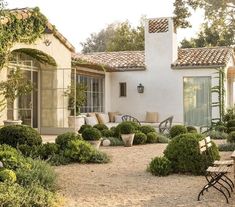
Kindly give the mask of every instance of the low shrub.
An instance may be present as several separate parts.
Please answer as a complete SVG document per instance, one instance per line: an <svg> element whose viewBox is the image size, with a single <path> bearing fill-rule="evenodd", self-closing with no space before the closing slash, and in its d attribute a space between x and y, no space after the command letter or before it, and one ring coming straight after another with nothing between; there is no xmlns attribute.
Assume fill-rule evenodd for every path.
<svg viewBox="0 0 235 207"><path fill-rule="evenodd" d="M226 127L223 125L219 125L215 127L215 131L224 132L228 131L227 130L227 127Z"/></svg>
<svg viewBox="0 0 235 207"><path fill-rule="evenodd" d="M224 143L226 144L222 144L218 145L218 150L221 151L234 151L235 149L235 143Z"/></svg>
<svg viewBox="0 0 235 207"><path fill-rule="evenodd" d="M170 139L166 136L162 134L158 134L157 137L159 143L169 143L170 141Z"/></svg>
<svg viewBox="0 0 235 207"><path fill-rule="evenodd" d="M186 126L187 132L190 133L197 133L197 129L193 126Z"/></svg>
<svg viewBox="0 0 235 207"><path fill-rule="evenodd" d="M38 151L41 146L42 145L34 146L30 146L26 144L21 144L23 145L19 145L17 146L17 150L19 150L24 156L29 157L36 158L40 155L38 155Z"/></svg>
<svg viewBox="0 0 235 207"><path fill-rule="evenodd" d="M210 136L212 140L213 139L227 139L228 138L228 134L224 132L220 131L216 131L212 130L214 131L209 131L207 134L207 136Z"/></svg>
<svg viewBox="0 0 235 207"><path fill-rule="evenodd" d="M5 182L5 181L12 182L16 182L16 175L14 171L8 169L4 169L0 171L0 181Z"/></svg>
<svg viewBox="0 0 235 207"><path fill-rule="evenodd" d="M97 163L99 164L108 163L110 162L110 158L106 153L96 150L94 150L90 158L89 163Z"/></svg>
<svg viewBox="0 0 235 207"><path fill-rule="evenodd" d="M88 128L92 128L92 126L87 124L85 124L81 126L78 132L80 134L82 134L83 131Z"/></svg>
<svg viewBox="0 0 235 207"><path fill-rule="evenodd" d="M100 131L104 130L108 130L108 127L104 124L97 124L93 126L95 128L99 130Z"/></svg>
<svg viewBox="0 0 235 207"><path fill-rule="evenodd" d="M229 133L235 131L235 127L230 127L228 128L227 129L228 134Z"/></svg>
<svg viewBox="0 0 235 207"><path fill-rule="evenodd" d="M123 146L124 144L122 140L118 138L114 137L107 137L106 139L110 140L111 144L110 142L110 146Z"/></svg>
<svg viewBox="0 0 235 207"><path fill-rule="evenodd" d="M123 134L130 134L134 133L135 129L131 123L129 122L123 122L118 125L119 127L120 133Z"/></svg>
<svg viewBox="0 0 235 207"><path fill-rule="evenodd" d="M120 139L121 134L120 133L120 124L115 127L116 126L114 126L109 129L113 132L113 136Z"/></svg>
<svg viewBox="0 0 235 207"><path fill-rule="evenodd" d="M99 140L101 137L101 132L96 128L88 128L84 130L82 134L83 139L88 141L89 140Z"/></svg>
<svg viewBox="0 0 235 207"><path fill-rule="evenodd" d="M156 132L155 128L152 126L148 125L144 125L142 126L141 126L139 130L143 133L147 135L148 133L152 132Z"/></svg>
<svg viewBox="0 0 235 207"><path fill-rule="evenodd" d="M87 163L91 159L94 149L90 144L82 140L74 140L70 142L69 143L64 152L64 156L70 159L70 160L74 162ZM87 130L91 130L90 129L86 129L83 133Z"/></svg>
<svg viewBox="0 0 235 207"><path fill-rule="evenodd" d="M58 204L59 200L57 196L54 193L44 189L44 188L37 184L33 184L29 186L26 188L16 183L7 183L3 182L5 183L0 183L0 203L2 207L50 207L55 206Z"/></svg>
<svg viewBox="0 0 235 207"><path fill-rule="evenodd" d="M183 125L174 125L176 126L172 126L172 128L170 130L170 137L173 138L181 134L183 134L187 133L187 128Z"/></svg>
<svg viewBox="0 0 235 207"><path fill-rule="evenodd" d="M134 131L138 131L140 127L140 126L137 122L131 121L124 121L124 123L129 123L133 126L134 130Z"/></svg>
<svg viewBox="0 0 235 207"><path fill-rule="evenodd" d="M105 129L101 131L102 137L113 137L114 136L114 132L113 131L108 129Z"/></svg>
<svg viewBox="0 0 235 207"><path fill-rule="evenodd" d="M140 132L136 132L138 133L135 133L134 137L133 144L137 145L146 143L147 139L147 137L144 133Z"/></svg>
<svg viewBox="0 0 235 207"><path fill-rule="evenodd" d="M228 136L227 141L231 143L235 143L235 131L231 132L230 132Z"/></svg>
<svg viewBox="0 0 235 207"><path fill-rule="evenodd" d="M146 143L157 143L158 141L158 134L155 132L149 132L147 135L147 139Z"/></svg>
<svg viewBox="0 0 235 207"><path fill-rule="evenodd" d="M52 155L52 156L48 161L51 165L56 166L62 165L66 165L70 163L71 163L71 159L69 157L65 157L63 151L62 151L58 154L56 154Z"/></svg>
<svg viewBox="0 0 235 207"><path fill-rule="evenodd" d="M8 125L10 126L5 126L1 128L0 129L0 144L6 144L16 148L18 144L19 145L25 144L30 146L39 145L42 143L42 139L40 135L36 130L29 126L23 125Z"/></svg>
<svg viewBox="0 0 235 207"><path fill-rule="evenodd" d="M165 157L155 157L150 163L148 167L148 169L151 173L152 174L156 176L164 176L169 175L172 170L171 169L171 162Z"/></svg>
<svg viewBox="0 0 235 207"><path fill-rule="evenodd" d="M21 168L17 169L16 173L17 179L17 183L19 183L21 185L26 187L32 185L33 183L37 183L41 186L48 190L55 190L56 185L55 183L56 175L53 168L47 163L45 161L39 160L34 160L30 158L27 158L28 162L31 164L31 168L29 169Z"/></svg>
<svg viewBox="0 0 235 207"><path fill-rule="evenodd" d="M171 161L172 165L173 172L190 173L197 175L204 174L208 166L211 165L214 160L211 160L213 156L214 159L219 159L219 153L217 148L215 144L212 142L212 146L210 149L212 156L208 156L208 154L204 153L205 154L200 154L198 143L203 137L201 134L191 133L186 133L188 134L183 134L178 136L171 140L167 146L167 147L164 152L164 155Z"/></svg>
<svg viewBox="0 0 235 207"><path fill-rule="evenodd" d="M39 147L38 148L38 155L41 159L46 160L50 158L54 155L59 153L59 145L55 143L46 143L44 144Z"/></svg>
<svg viewBox="0 0 235 207"><path fill-rule="evenodd" d="M233 120L229 120L227 123L227 126L228 128L233 127L235 127L235 119L231 119Z"/></svg>
<svg viewBox="0 0 235 207"><path fill-rule="evenodd" d="M67 147L69 142L73 140L78 140L82 139L80 135L73 132L67 132L65 133L60 135L59 134L55 140L55 143L58 144L59 148L62 150L63 150Z"/></svg>

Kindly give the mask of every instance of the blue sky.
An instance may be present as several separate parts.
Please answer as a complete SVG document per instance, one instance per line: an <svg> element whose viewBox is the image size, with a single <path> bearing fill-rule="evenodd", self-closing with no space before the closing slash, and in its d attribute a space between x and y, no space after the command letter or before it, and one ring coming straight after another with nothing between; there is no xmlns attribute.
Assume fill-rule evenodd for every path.
<svg viewBox="0 0 235 207"><path fill-rule="evenodd" d="M141 16L145 15L149 18L173 16L173 4L174 0L68 0L64 1L42 0L5 0L8 4L7 8L14 8L33 7L38 6L43 14L48 18L51 23L55 25L58 30L76 47L78 53L81 49L80 42L85 41L89 37L91 33L98 32L109 24L118 21L122 21L129 20L134 25L138 24ZM203 17L202 13L196 13L192 16L191 21L193 28L181 30L178 31L178 42L182 40L185 37L192 37L198 30Z"/></svg>

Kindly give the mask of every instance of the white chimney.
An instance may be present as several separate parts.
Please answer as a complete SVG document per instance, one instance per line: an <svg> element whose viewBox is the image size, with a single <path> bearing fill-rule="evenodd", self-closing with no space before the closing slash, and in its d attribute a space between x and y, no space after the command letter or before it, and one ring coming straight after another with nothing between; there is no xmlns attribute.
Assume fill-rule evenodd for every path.
<svg viewBox="0 0 235 207"><path fill-rule="evenodd" d="M158 67L169 65L169 69L171 64L177 60L177 56L178 52L177 47L177 43L176 32L174 28L173 18L169 17L167 18L160 18L148 19L146 20L145 29L145 62L147 66L147 68Z"/></svg>

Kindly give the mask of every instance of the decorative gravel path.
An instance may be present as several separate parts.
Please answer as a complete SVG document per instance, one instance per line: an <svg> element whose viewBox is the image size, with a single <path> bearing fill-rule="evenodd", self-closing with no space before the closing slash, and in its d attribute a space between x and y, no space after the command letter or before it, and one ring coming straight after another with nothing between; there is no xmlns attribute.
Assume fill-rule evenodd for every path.
<svg viewBox="0 0 235 207"><path fill-rule="evenodd" d="M175 174L165 177L156 177L145 171L147 166L153 157L162 155L167 144L153 144L149 145L134 146L130 148L124 147L101 147L101 150L112 156L112 162L108 164L71 164L71 165L55 167L58 177L58 181L60 189L60 193L67 198L65 206L68 207L174 207L178 206L183 207L185 206L190 207L228 207L235 206L235 197L234 192L230 200L230 204L226 204L223 195L212 189L205 193L201 201L197 201L197 196L201 188L205 183L205 178L202 176L183 175ZM231 153L221 153L223 159L228 158Z"/></svg>

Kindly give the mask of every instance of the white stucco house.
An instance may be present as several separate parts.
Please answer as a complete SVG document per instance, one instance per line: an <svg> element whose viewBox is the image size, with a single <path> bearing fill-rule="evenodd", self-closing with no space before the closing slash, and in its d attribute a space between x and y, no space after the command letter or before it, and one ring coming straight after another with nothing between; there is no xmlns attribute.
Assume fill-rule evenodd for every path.
<svg viewBox="0 0 235 207"><path fill-rule="evenodd" d="M87 86L87 100L85 105L81 108L81 112L104 112L117 111L123 114L129 114L144 122L146 112L158 112L158 122L173 114L175 123L199 126L210 124L212 118L217 118L219 114L218 107L212 107L212 102L217 102L218 96L211 93L211 87L218 85L216 69L223 68L225 72L225 80L224 85L226 90L225 101L225 107L233 106L235 99L233 88L235 69L235 56L232 48L228 47L182 49L178 47L172 18L147 19L145 29L145 51L139 51L107 52L87 54L76 54L75 49L64 36L56 30L52 31L50 22L42 38L30 45L16 43L11 50L15 51L15 59L10 63L10 67L20 67L31 81L35 84L36 88L28 97L19 98L13 106L7 106L0 118L0 126L4 120L11 118L13 112L22 120L24 124L28 124L37 129L43 134L57 134L68 129L68 98L63 94L73 82L82 83ZM21 48L36 49L48 55L54 59L57 65L53 67L38 62L33 58L21 52ZM27 9L12 10L18 14L28 15L31 11ZM7 70L2 69L0 73L0 81L6 80ZM140 83L144 86L144 92L140 93L136 90Z"/></svg>

